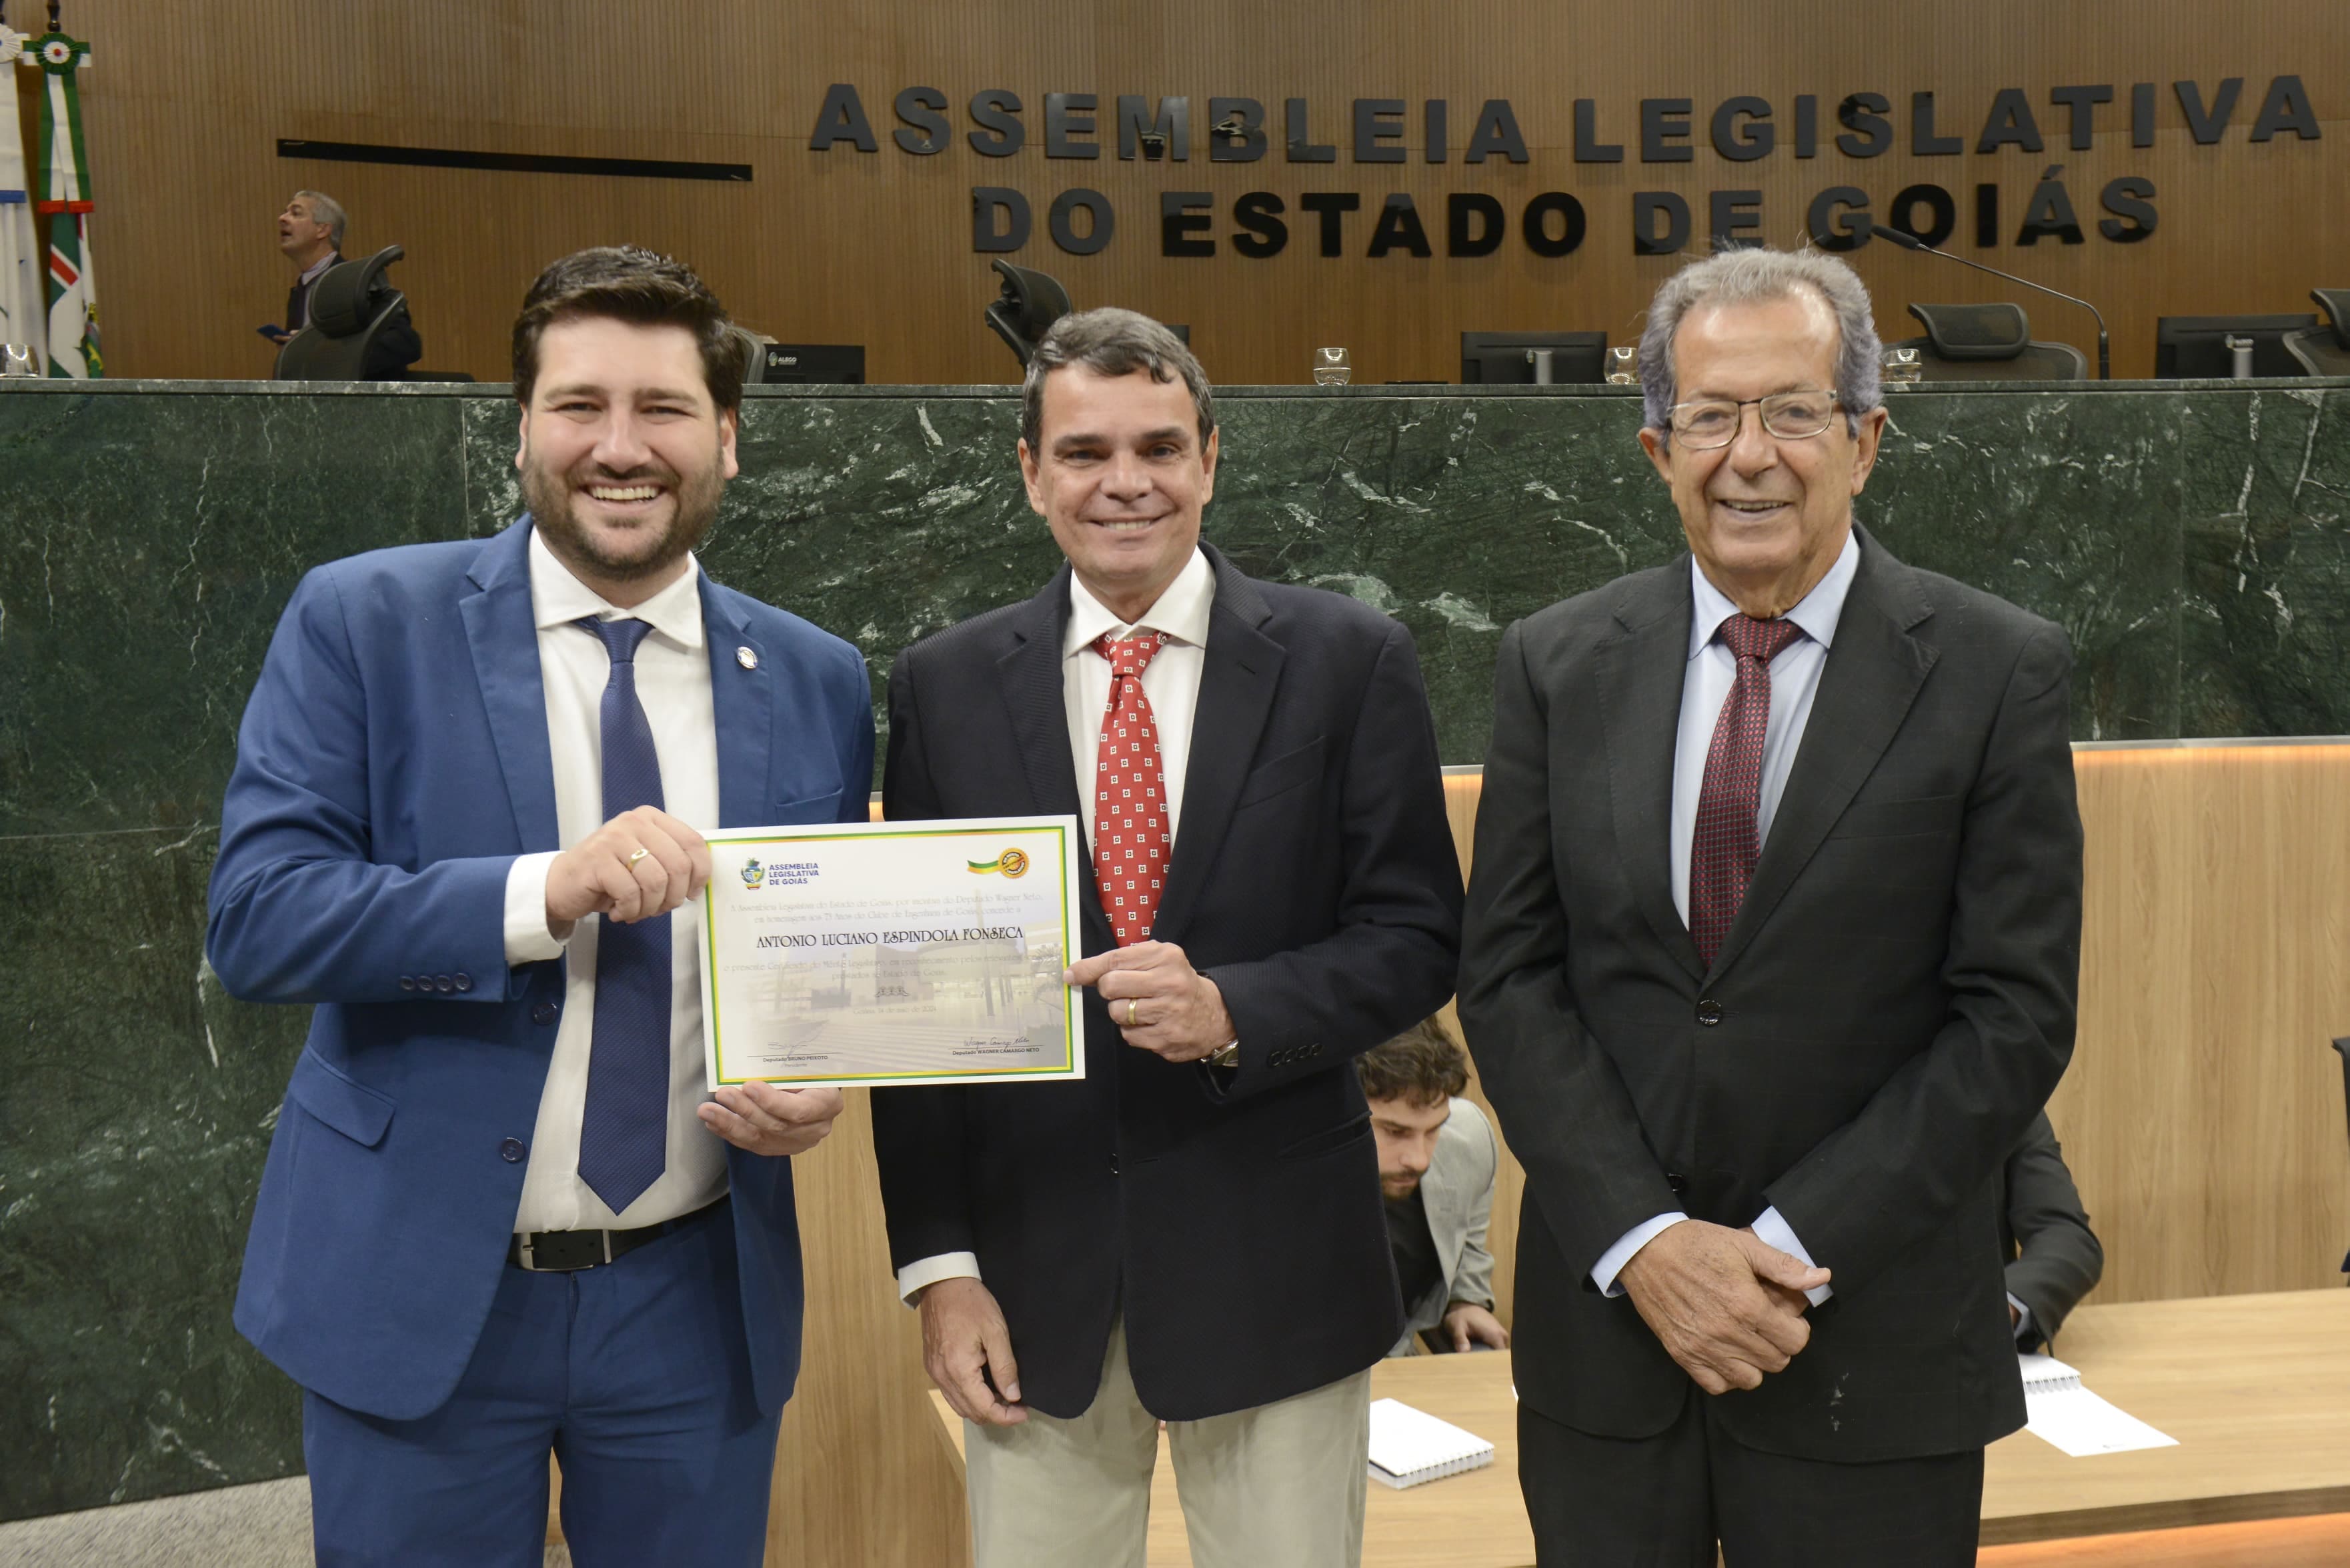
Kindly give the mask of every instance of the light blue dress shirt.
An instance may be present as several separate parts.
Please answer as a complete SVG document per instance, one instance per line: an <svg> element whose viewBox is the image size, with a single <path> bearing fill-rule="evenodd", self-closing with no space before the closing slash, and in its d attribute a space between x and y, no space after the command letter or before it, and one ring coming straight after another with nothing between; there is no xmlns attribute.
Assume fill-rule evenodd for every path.
<svg viewBox="0 0 2350 1568"><path fill-rule="evenodd" d="M1735 683L1737 658L1717 634L1723 622L1740 612L1734 603L1707 578L1692 556L1690 570L1694 609L1677 735L1670 816L1670 869L1674 904L1685 926L1689 919L1689 887L1694 830L1706 763L1719 716ZM1770 661L1770 704L1758 791L1757 845L1765 844L1809 719L1822 674L1861 555L1856 535L1848 535L1840 554L1825 576L1784 616L1804 632ZM1591 1272L1594 1282L1607 1295L1622 1293L1616 1278L1625 1264L1655 1235L1689 1217L1675 1210L1659 1215L1628 1231L1603 1254ZM1774 1206L1755 1219L1752 1228L1765 1243L1817 1266ZM1823 1286L1806 1293L1814 1306L1830 1298L1832 1287Z"/></svg>

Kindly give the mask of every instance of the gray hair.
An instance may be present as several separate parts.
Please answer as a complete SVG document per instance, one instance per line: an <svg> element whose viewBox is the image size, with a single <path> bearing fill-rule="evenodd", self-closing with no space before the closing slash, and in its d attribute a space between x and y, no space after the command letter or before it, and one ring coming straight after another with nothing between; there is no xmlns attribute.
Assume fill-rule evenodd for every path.
<svg viewBox="0 0 2350 1568"><path fill-rule="evenodd" d="M1678 392L1672 348L1680 322L1690 310L1701 305L1742 305L1777 300L1808 288L1829 306L1839 328L1834 386L1852 432L1857 434L1860 416L1881 406L1881 348L1867 290L1857 274L1844 261L1820 252L1743 248L1715 254L1683 267L1660 286L1651 303L1638 348L1638 371L1644 397L1644 425L1668 433Z"/></svg>
<svg viewBox="0 0 2350 1568"><path fill-rule="evenodd" d="M1107 378L1147 370L1156 382L1183 381L1193 400L1202 452L1216 425L1212 390L1202 368L1185 344L1170 328L1137 312L1117 307L1103 307L1061 316L1046 331L1030 357L1024 386L1022 437L1033 452L1040 441L1044 382L1050 371L1077 363Z"/></svg>
<svg viewBox="0 0 2350 1568"><path fill-rule="evenodd" d="M310 202L315 220L328 226L330 231L330 244L338 252L341 248L347 226L347 213L342 205L331 197L317 191L300 190L294 193L296 198L307 198Z"/></svg>

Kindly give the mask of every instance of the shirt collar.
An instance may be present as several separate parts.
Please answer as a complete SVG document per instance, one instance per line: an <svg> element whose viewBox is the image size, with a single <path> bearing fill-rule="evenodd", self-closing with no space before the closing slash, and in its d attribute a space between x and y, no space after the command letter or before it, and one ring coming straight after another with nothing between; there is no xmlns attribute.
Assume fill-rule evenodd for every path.
<svg viewBox="0 0 2350 1568"><path fill-rule="evenodd" d="M1104 606L1073 573L1070 581L1071 613L1064 645L1065 659L1088 648L1105 634L1130 635L1132 631L1145 629L1159 632L1174 641L1204 648L1214 596L1214 576L1204 555L1196 545L1189 560L1155 603L1129 627Z"/></svg>
<svg viewBox="0 0 2350 1568"><path fill-rule="evenodd" d="M1846 599L1856 574L1860 554L1857 529L1849 532L1838 557L1820 581L1784 617L1824 648L1831 646ZM1739 612L1738 607L1707 577L1692 556L1691 571L1694 608L1688 657L1693 660L1714 638L1722 623Z"/></svg>
<svg viewBox="0 0 2350 1568"><path fill-rule="evenodd" d="M704 646L704 630L699 592L699 563L689 554L689 569L675 581L637 607L623 609L613 606L581 582L551 551L538 527L533 526L529 544L531 591L535 626L542 631L590 617L601 619L638 618L646 621L657 634L691 651Z"/></svg>
<svg viewBox="0 0 2350 1568"><path fill-rule="evenodd" d="M339 259L338 254L332 251L299 274L298 283L311 283Z"/></svg>

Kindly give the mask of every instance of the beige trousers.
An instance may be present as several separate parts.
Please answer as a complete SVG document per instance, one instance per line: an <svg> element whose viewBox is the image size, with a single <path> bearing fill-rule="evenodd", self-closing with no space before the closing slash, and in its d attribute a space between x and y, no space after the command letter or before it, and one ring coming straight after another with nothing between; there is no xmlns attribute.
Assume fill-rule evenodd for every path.
<svg viewBox="0 0 2350 1568"><path fill-rule="evenodd" d="M1194 1568L1359 1568L1367 1480L1369 1372L1266 1406L1166 1427ZM1114 1325L1099 1390L1087 1412L1066 1421L1032 1411L1024 1423L1005 1428L966 1423L966 1476L976 1568L1145 1568L1146 1529L1160 1427L1139 1402L1130 1379L1122 1320Z"/></svg>

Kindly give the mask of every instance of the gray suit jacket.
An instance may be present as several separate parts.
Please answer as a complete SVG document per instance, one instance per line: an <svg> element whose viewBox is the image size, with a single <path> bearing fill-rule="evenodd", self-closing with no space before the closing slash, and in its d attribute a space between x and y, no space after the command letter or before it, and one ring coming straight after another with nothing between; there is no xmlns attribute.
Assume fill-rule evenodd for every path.
<svg viewBox="0 0 2350 1568"><path fill-rule="evenodd" d="M1863 534L1860 564L1822 672L1814 709L1748 896L1711 965L1701 962L1669 888L1670 797L1678 718L1693 611L1687 556L1536 613L1502 639L1463 947L1460 1014L1486 1092L1527 1178L1514 1287L1513 1371L1526 1407L1591 1435L1638 1438L1669 1428L1694 1387L1625 1298L1603 1298L1588 1277L1596 1259L1631 1227L1671 1210L1734 1228L1774 1206L1835 1282L1804 1351L1755 1390L1720 1397L1714 1416L1741 1444L1792 1456L1853 1463L1964 1451L2017 1428L2026 1415L2000 1272L1998 1175L2061 1075L2074 1044L2081 905L2081 835L2069 745L2069 648L2060 628L1985 593L1903 564Z"/></svg>
<svg viewBox="0 0 2350 1568"><path fill-rule="evenodd" d="M2043 1111L2002 1168L2002 1235L2006 1292L2022 1303L2031 1314L2018 1338L2019 1349L2037 1349L2053 1340L2068 1314L2100 1280L2104 1257L2048 1118Z"/></svg>
<svg viewBox="0 0 2350 1568"><path fill-rule="evenodd" d="M1406 1329L1389 1356L1412 1355L1419 1332L1436 1327L1453 1303L1466 1302L1491 1308L1494 1303L1492 1286L1492 1259L1486 1244L1498 1165L1498 1146L1489 1120L1473 1101L1453 1096L1449 1117L1440 1130L1420 1188L1426 1218L1442 1270L1442 1282L1419 1302L1406 1303Z"/></svg>

